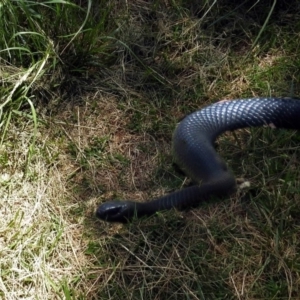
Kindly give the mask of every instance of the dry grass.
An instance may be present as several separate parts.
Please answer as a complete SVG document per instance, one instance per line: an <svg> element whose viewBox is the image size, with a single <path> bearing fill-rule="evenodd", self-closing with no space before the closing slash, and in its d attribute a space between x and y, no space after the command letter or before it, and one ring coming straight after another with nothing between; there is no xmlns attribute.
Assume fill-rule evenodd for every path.
<svg viewBox="0 0 300 300"><path fill-rule="evenodd" d="M188 185L188 180L173 167L170 149L172 134L177 122L186 114L216 100L261 95L277 95L292 96L299 93L299 7L278 9L253 49L253 44L267 14L268 3L253 5L247 2L242 10L225 1L206 1L201 5L192 1L140 1L106 2L110 10L105 21L110 31L117 33L108 41L91 30L91 55L83 56L78 40L60 57L68 63L47 69L54 73L32 85L32 92L40 101L35 101L39 118L38 134L34 146L32 141L35 129L27 113L27 106L13 103L5 113L12 111L18 116L7 129L0 151L1 174L0 185L2 200L0 208L1 256L0 296L4 299L299 299L300 292L299 195L299 133L266 129L249 129L222 136L218 143L218 149L236 175L248 179L252 186L221 202L214 201L188 212L166 212L145 220L138 220L126 226L105 223L95 219L94 212L98 204L115 198L145 201ZM14 84L14 66L7 68L1 59L0 71L11 72L6 82ZM97 20L99 7L92 6ZM3 81L1 97L7 87ZM86 36L82 35L82 48L86 41ZM59 25L59 32L64 35L63 26ZM84 8L87 2L77 1ZM45 106L43 101L50 98L50 102Z"/></svg>
<svg viewBox="0 0 300 300"><path fill-rule="evenodd" d="M37 145L29 163L27 159L32 136L32 125L22 121L23 127L11 127L8 133L10 139L1 147L1 160L2 164L1 181L1 193L2 197L1 208L1 295L4 299L54 299L62 292L61 283L68 278L82 273L82 269L86 260L80 242L82 225L78 223L71 223L66 212L69 208L64 200L68 194L66 187L66 180L60 170L61 161L60 150L54 142L49 140L49 136L39 136Z"/></svg>

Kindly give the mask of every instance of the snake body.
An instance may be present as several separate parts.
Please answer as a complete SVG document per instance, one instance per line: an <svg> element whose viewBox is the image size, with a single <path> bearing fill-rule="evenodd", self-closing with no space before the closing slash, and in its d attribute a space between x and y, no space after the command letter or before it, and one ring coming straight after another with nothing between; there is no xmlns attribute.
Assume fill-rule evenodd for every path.
<svg viewBox="0 0 300 300"><path fill-rule="evenodd" d="M124 223L131 220L134 217L148 216L162 210L168 210L174 208L182 210L199 205L203 201L205 201L213 197L221 197L231 194L236 188L236 184L234 176L228 169L225 163L215 150L213 145L216 138L225 131L232 131L241 128L267 125L278 128L293 129L300 129L300 100L288 98L251 98L249 99L241 99L221 101L206 107L187 116L180 122L175 131L173 137L173 151L175 160L185 173L199 184L178 191L148 202L142 203L131 201L109 201L99 206L96 213L97 218L110 222L120 222Z"/></svg>

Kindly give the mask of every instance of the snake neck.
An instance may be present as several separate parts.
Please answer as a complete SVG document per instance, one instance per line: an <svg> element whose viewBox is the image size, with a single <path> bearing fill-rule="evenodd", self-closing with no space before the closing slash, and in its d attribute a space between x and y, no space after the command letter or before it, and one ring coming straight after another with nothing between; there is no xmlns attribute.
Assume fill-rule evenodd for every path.
<svg viewBox="0 0 300 300"><path fill-rule="evenodd" d="M147 216L152 215L159 211L168 210L174 208L181 211L194 207L199 206L200 203L208 201L216 197L221 198L225 197L233 193L236 189L236 182L234 176L229 172L223 172L222 175L208 182L201 183L201 185L196 185L189 187L183 189L164 196L152 201L144 203L135 203L136 215L138 217Z"/></svg>

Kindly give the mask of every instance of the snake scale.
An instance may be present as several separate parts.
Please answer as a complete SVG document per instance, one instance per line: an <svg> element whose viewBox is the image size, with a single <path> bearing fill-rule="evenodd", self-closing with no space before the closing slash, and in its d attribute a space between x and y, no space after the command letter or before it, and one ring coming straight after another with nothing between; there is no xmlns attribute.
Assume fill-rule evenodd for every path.
<svg viewBox="0 0 300 300"><path fill-rule="evenodd" d="M293 129L300 129L300 100L289 98L250 98L248 99L241 99L221 101L208 106L187 116L180 122L175 130L173 137L173 151L175 160L186 174L199 184L174 192L154 200L142 203L131 201L109 201L99 206L96 212L96 216L101 219L110 222L119 222L124 223L131 220L135 217L139 218L145 216L149 216L159 211L175 208L181 210L197 206L202 202L208 200L213 197L222 197L230 194L236 190L236 183L235 178L222 159L214 149L214 142L217 137L226 131L231 131L242 128L262 126L266 125L278 128Z"/></svg>

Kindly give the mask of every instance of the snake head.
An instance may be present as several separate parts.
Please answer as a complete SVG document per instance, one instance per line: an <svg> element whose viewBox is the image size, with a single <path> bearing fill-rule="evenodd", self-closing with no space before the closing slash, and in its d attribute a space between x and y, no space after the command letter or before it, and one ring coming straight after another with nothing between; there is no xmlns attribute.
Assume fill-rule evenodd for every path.
<svg viewBox="0 0 300 300"><path fill-rule="evenodd" d="M105 203L101 205L97 208L96 215L99 219L110 222L114 222L127 223L134 215L135 207L134 202L126 201L120 201L114 200L116 201L110 201Z"/></svg>

